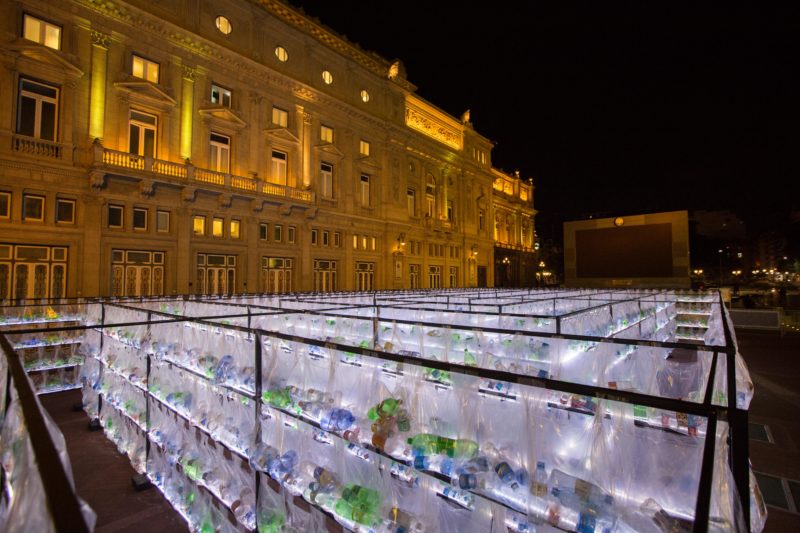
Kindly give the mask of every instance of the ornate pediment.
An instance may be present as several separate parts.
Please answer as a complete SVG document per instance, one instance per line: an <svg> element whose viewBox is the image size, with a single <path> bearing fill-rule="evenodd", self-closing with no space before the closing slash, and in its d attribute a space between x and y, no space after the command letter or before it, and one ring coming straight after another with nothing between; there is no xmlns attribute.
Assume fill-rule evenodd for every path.
<svg viewBox="0 0 800 533"><path fill-rule="evenodd" d="M114 85L118 90L132 101L136 101L145 105L154 106L165 110L176 106L177 102L173 98L157 85L146 81L128 81L124 82L116 82Z"/></svg>
<svg viewBox="0 0 800 533"><path fill-rule="evenodd" d="M35 73L40 72L50 79L59 78L59 81L66 82L75 81L83 76L84 72L69 60L67 58L65 53L25 39L20 39L9 45L8 49L16 54L17 67L21 70Z"/></svg>
<svg viewBox="0 0 800 533"><path fill-rule="evenodd" d="M201 116L218 124L223 127L231 127L235 129L240 129L246 127L247 125L234 111L227 107L221 106L214 106L199 109L198 112Z"/></svg>
<svg viewBox="0 0 800 533"><path fill-rule="evenodd" d="M296 135L286 128L280 127L272 128L263 130L265 134L277 140L286 141L294 143L300 143L300 139Z"/></svg>
<svg viewBox="0 0 800 533"><path fill-rule="evenodd" d="M363 166L368 167L375 169L380 169L380 164L375 158L371 156L360 156L355 159L359 164Z"/></svg>
<svg viewBox="0 0 800 533"><path fill-rule="evenodd" d="M316 148L319 152L329 154L338 158L344 157L344 153L339 150L336 146L330 143L322 143L318 145L317 144Z"/></svg>

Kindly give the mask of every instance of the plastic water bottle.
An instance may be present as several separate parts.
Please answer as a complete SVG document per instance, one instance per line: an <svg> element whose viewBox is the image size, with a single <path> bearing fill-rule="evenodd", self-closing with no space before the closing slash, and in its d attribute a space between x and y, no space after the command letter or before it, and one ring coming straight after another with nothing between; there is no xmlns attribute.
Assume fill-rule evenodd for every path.
<svg viewBox="0 0 800 533"><path fill-rule="evenodd" d="M530 490L531 494L540 498L545 498L547 495L547 477L545 469L545 463L542 461L538 461L537 464Z"/></svg>
<svg viewBox="0 0 800 533"><path fill-rule="evenodd" d="M234 361L232 355L225 355L220 360L215 370L214 377L214 381L217 383L221 383L230 380L233 376L233 365Z"/></svg>
<svg viewBox="0 0 800 533"><path fill-rule="evenodd" d="M338 431L342 432L350 428L355 423L355 418L349 410L339 408L335 408L321 412L319 420L320 426L327 431Z"/></svg>
<svg viewBox="0 0 800 533"><path fill-rule="evenodd" d="M272 460L269 466L269 472L270 476L279 481L285 480L296 466L298 458L297 452L290 450L278 458Z"/></svg>
<svg viewBox="0 0 800 533"><path fill-rule="evenodd" d="M250 465L256 470L264 472L267 472L269 467L273 460L279 456L279 451L275 448L262 442L258 445L256 449L250 457L249 460Z"/></svg>

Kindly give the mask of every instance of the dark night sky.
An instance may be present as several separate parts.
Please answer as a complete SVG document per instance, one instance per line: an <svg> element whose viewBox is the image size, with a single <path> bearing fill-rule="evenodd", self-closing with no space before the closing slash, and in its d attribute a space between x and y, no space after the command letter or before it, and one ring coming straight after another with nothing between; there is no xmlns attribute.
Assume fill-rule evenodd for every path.
<svg viewBox="0 0 800 533"><path fill-rule="evenodd" d="M401 58L420 95L457 117L469 107L476 130L495 142L493 165L534 179L538 232L546 237L558 237L562 221L586 217L678 209L730 209L742 216L754 231L787 221L790 210L800 210L800 187L796 152L800 145L795 101L800 97L794 42L798 33L797 14L772 10L685 6L603 2L577 9L558 2L544 8L539 3L503 2L477 4L411 0L402 2L292 0L294 4L347 38L389 59Z"/></svg>

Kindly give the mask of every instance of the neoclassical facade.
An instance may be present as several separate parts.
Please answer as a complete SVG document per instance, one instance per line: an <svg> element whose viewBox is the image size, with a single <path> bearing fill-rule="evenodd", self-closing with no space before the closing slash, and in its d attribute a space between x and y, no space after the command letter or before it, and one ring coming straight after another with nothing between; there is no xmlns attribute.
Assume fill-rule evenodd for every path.
<svg viewBox="0 0 800 533"><path fill-rule="evenodd" d="M94 0L4 1L0 60L0 299L69 296L356 290L494 285L495 219L513 196L525 206L513 230L526 245L533 245L532 187L491 167L491 142L473 129L468 112L456 119L416 95L401 63L366 52L285 3L274 0L212 2L204 0L117 1ZM516 183L514 195L496 189L499 176Z"/></svg>

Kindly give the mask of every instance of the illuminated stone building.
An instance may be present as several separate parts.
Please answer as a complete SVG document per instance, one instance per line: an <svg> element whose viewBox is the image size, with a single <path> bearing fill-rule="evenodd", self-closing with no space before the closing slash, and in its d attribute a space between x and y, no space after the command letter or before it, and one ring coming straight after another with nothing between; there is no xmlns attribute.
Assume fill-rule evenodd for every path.
<svg viewBox="0 0 800 533"><path fill-rule="evenodd" d="M529 246L532 242L532 208L531 187L490 167L492 143L473 129L467 112L458 120L418 97L402 66L359 48L288 5L278 1L134 0L123 2L100 0L4 1L0 55L0 298L197 293L356 290L494 285L493 232L501 232L503 244ZM496 190L499 179L512 181L513 192Z"/></svg>
<svg viewBox="0 0 800 533"><path fill-rule="evenodd" d="M539 276L539 284L543 284L542 275L544 271L537 262L536 241L534 225L535 210L533 206L533 184L520 178L518 174L512 176L502 173L496 169L492 169L494 179L493 184L494 238L495 242L494 257L494 276L495 286L504 287L533 286L537 284L537 272Z"/></svg>

